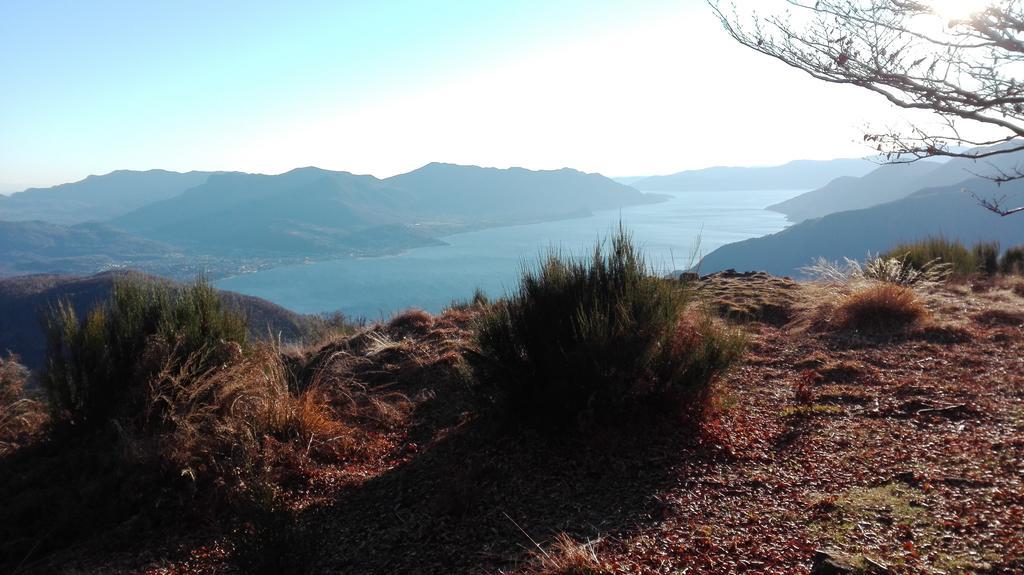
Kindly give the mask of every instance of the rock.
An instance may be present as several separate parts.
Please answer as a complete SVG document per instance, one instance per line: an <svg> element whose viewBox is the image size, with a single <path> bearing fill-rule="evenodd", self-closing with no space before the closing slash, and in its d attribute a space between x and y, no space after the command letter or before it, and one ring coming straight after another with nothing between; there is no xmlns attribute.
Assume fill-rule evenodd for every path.
<svg viewBox="0 0 1024 575"><path fill-rule="evenodd" d="M890 575L891 571L887 566L867 558L853 556L833 550L816 550L814 556L812 566L811 575Z"/></svg>
<svg viewBox="0 0 1024 575"><path fill-rule="evenodd" d="M679 275L679 280L684 283L694 283L700 280L700 274L693 272L684 272Z"/></svg>
<svg viewBox="0 0 1024 575"><path fill-rule="evenodd" d="M860 572L858 568L854 563L851 557L835 551L829 550L816 550L813 559L811 575L854 575Z"/></svg>

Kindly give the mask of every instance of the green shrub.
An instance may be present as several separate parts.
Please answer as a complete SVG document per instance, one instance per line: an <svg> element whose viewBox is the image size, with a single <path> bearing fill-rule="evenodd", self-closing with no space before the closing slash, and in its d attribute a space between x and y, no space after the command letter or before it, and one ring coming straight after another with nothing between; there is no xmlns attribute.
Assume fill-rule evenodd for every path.
<svg viewBox="0 0 1024 575"><path fill-rule="evenodd" d="M981 242L973 246L972 250L978 271L986 275L991 276L996 275L999 271L999 263L1000 247L999 242Z"/></svg>
<svg viewBox="0 0 1024 575"><path fill-rule="evenodd" d="M1004 252L1000 260L999 266L1001 273L1008 275L1024 275L1024 246L1017 246L1008 249Z"/></svg>
<svg viewBox="0 0 1024 575"><path fill-rule="evenodd" d="M225 350L224 342L245 343L246 327L244 318L223 306L217 291L202 279L184 288L126 278L117 282L108 301L95 308L81 321L67 302L60 303L43 319L48 341L47 362L41 377L56 419L78 426L98 426L118 417L135 417L142 413L145 389L148 380L171 359L171 363L183 363L186 359L202 354L207 365L215 365L220 359L212 350Z"/></svg>
<svg viewBox="0 0 1024 575"><path fill-rule="evenodd" d="M611 238L609 250L599 241L590 259L578 259L552 251L536 269L525 269L517 293L494 304L478 324L478 341L483 356L490 359L496 379L521 417L559 427L567 427L586 415L620 415L625 408L649 397L668 395L684 400L686 408L699 412L707 395L712 377L723 370L738 356L742 345L739 336L716 327L708 317L685 316L686 295L677 285L651 275L631 238L621 229Z"/></svg>
<svg viewBox="0 0 1024 575"><path fill-rule="evenodd" d="M916 242L899 244L879 257L887 259L892 258L901 260L906 264L918 269L923 269L930 264L940 263L949 265L953 274L959 276L969 276L979 272L979 263L974 252L966 247L959 240L949 240L941 236L928 238Z"/></svg>

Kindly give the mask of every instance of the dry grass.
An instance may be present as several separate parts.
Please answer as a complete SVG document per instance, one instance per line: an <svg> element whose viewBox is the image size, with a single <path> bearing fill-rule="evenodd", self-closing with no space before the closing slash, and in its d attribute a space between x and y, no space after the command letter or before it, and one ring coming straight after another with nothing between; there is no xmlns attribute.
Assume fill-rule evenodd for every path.
<svg viewBox="0 0 1024 575"><path fill-rule="evenodd" d="M892 284L880 284L856 291L841 299L832 314L830 322L833 327L846 330L880 333L899 331L918 323L927 316L928 312L913 290L903 286Z"/></svg>
<svg viewBox="0 0 1024 575"><path fill-rule="evenodd" d="M402 337L413 335L423 335L429 332L434 323L434 319L432 315L424 310L416 309L409 309L397 315L391 319L387 326L387 330Z"/></svg>
<svg viewBox="0 0 1024 575"><path fill-rule="evenodd" d="M28 373L12 356L6 359L0 358L0 457L14 450L42 427L47 418L43 404L27 394L25 389Z"/></svg>
<svg viewBox="0 0 1024 575"><path fill-rule="evenodd" d="M537 568L530 572L534 575L602 575L612 573L603 567L596 553L593 542L580 543L565 533L561 533L555 537L553 543L548 550L541 551L534 554L536 560L538 564Z"/></svg>
<svg viewBox="0 0 1024 575"><path fill-rule="evenodd" d="M801 285L789 278L778 278L762 272L750 274L732 274L721 272L703 278L693 286L699 299L719 316L732 322L738 323L761 322L776 325L784 325L794 319L794 313L801 291Z"/></svg>
<svg viewBox="0 0 1024 575"><path fill-rule="evenodd" d="M197 482L227 485L230 490L272 489L273 479L264 475L270 460L283 456L286 445L299 458L320 457L341 457L354 449L350 431L336 419L321 390L314 386L297 393L289 389L285 368L278 354L270 347L260 346L243 355L240 348L231 353L232 361L204 372L197 369L206 362L200 357L191 358L180 367L169 361L150 385L152 413L160 413L159 421L151 421L157 428L167 430L161 437L165 460L181 474Z"/></svg>

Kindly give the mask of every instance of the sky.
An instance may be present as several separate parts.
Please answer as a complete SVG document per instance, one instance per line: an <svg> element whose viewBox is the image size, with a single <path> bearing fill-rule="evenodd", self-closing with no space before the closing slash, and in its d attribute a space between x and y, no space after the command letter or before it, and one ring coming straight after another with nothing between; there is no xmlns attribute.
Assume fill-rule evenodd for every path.
<svg viewBox="0 0 1024 575"><path fill-rule="evenodd" d="M859 142L867 121L894 116L887 103L855 88L823 84L733 42L720 27L703 0L525 0L494 2L477 0L391 1L234 1L0 0L0 193L72 181L118 169L223 170L277 173L308 165L386 177L435 161L489 166L546 169L567 167L614 176L662 174L714 165L771 165L791 160L865 156L869 151Z"/></svg>

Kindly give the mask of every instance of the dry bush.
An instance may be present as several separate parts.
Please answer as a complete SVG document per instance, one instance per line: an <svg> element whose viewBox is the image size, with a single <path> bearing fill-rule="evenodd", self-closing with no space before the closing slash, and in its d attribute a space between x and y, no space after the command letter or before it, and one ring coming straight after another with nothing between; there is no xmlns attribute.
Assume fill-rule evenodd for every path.
<svg viewBox="0 0 1024 575"><path fill-rule="evenodd" d="M347 454L354 449L351 431L338 422L320 389L314 386L295 394L289 389L286 371L279 355L268 346L258 346L243 355L240 348L229 354L233 360L212 369L201 369L207 363L201 355L191 357L182 365L170 358L150 385L149 404L151 408L144 433L159 433L163 461L173 466L173 470L199 484L226 486L226 496L251 495L253 489L274 490L276 467L296 467L286 472L301 470L309 457L336 458Z"/></svg>
<svg viewBox="0 0 1024 575"><path fill-rule="evenodd" d="M912 290L904 286L884 283L855 291L842 298L832 312L829 323L836 328L847 330L880 333L899 331L915 324L927 316L927 310Z"/></svg>
<svg viewBox="0 0 1024 575"><path fill-rule="evenodd" d="M534 575L604 575L612 572L603 567L596 553L593 543L589 541L585 543L578 542L564 532L555 537L554 542L548 550L538 552L533 554L539 566L530 572Z"/></svg>
<svg viewBox="0 0 1024 575"><path fill-rule="evenodd" d="M46 419L44 405L27 394L25 387L29 372L18 363L16 358L12 356L5 359L0 358L0 456L5 455L26 441L28 437L41 428Z"/></svg>

